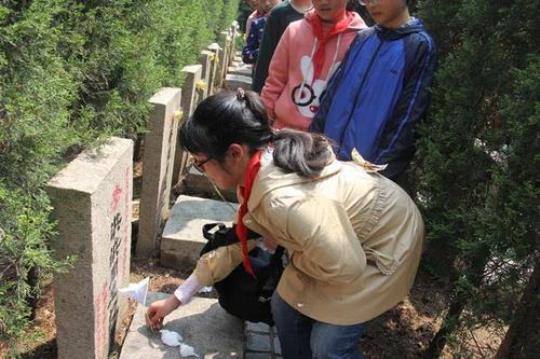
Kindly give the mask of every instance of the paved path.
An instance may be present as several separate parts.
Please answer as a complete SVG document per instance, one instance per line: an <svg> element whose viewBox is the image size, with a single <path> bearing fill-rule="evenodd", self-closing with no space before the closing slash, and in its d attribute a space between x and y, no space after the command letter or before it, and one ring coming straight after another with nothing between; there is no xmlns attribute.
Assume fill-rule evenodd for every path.
<svg viewBox="0 0 540 359"><path fill-rule="evenodd" d="M190 303L181 307L169 315L164 323L164 328L179 333L184 339L185 343L194 347L196 352L201 358L216 359L280 359L281 349L274 329L263 323L245 323L225 312L219 305L216 299L196 297ZM178 349L174 347L168 347L161 342L159 333L151 331L145 324L144 318L146 307L139 305L136 311L121 352L120 359L171 359L182 358ZM170 295L163 293L149 293L148 304L156 300L164 298Z"/></svg>

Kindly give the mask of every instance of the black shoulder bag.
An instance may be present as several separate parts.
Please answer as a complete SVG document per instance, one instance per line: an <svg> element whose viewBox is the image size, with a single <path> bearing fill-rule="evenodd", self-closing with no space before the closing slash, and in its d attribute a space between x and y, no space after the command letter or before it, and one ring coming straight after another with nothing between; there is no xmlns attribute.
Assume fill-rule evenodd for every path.
<svg viewBox="0 0 540 359"><path fill-rule="evenodd" d="M273 293L276 288L283 271L282 255L285 250L280 245L273 254L256 247L249 252L249 257L255 274L255 278L244 270L243 264L238 265L226 278L213 284L219 296L219 303L227 312L244 320L255 322L264 322L273 326L270 302ZM203 235L208 241L200 252L201 256L206 253L220 247L240 242L235 231L235 227L226 227L224 223L210 223L203 226ZM248 230L248 240L260 237L257 233Z"/></svg>

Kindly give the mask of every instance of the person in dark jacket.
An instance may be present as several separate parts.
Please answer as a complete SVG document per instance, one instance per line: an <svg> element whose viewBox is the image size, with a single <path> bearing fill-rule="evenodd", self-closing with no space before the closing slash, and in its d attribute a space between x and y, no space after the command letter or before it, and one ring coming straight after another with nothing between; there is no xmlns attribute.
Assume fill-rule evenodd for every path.
<svg viewBox="0 0 540 359"><path fill-rule="evenodd" d="M413 156L417 124L425 116L430 100L429 87L431 83L436 63L436 50L431 36L427 33L421 20L410 16L406 0L360 0L360 4L364 5L376 23L374 27L359 31L340 67L330 80L320 106L309 130L323 133L334 141L336 154L340 160L351 160L351 152L355 147L365 159L373 163L389 165L382 173L386 176L395 180L404 172Z"/></svg>
<svg viewBox="0 0 540 359"><path fill-rule="evenodd" d="M302 19L307 11L312 10L312 5L311 0L286 0L273 8L267 18L265 28L259 49L259 53L254 72L252 90L258 93L261 92L268 74L269 65L278 43L287 27L291 22Z"/></svg>

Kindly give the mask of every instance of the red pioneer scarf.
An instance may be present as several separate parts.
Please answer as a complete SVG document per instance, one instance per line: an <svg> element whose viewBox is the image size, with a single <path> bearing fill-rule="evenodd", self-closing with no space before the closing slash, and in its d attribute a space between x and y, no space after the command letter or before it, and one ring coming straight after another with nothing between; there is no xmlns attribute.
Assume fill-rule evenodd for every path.
<svg viewBox="0 0 540 359"><path fill-rule="evenodd" d="M250 159L247 166L244 186L240 188L241 193L243 200L240 206L236 228L236 233L240 241L242 252L242 258L244 267L246 271L255 277L255 275L250 261L248 255L247 237L248 231L243 222L243 218L247 212L247 203L249 199L254 181L255 178L261 166L260 161L262 151L257 151Z"/></svg>
<svg viewBox="0 0 540 359"><path fill-rule="evenodd" d="M351 12L346 12L342 18L333 24L329 31L325 33L323 29L323 21L317 13L313 11L306 15L306 19L312 26L314 34L318 41L318 47L313 57L314 71L314 79L318 79L323 67L325 58L325 49L328 41L332 38L347 30L354 18L354 14ZM339 52L339 49L335 50Z"/></svg>

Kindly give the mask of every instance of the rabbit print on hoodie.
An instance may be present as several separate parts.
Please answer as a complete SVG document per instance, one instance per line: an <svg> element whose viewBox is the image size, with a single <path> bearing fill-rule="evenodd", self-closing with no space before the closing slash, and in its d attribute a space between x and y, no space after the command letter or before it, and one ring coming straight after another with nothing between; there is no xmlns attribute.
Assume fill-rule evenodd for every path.
<svg viewBox="0 0 540 359"><path fill-rule="evenodd" d="M343 19L334 24L324 23L313 10L303 19L290 24L285 31L272 58L269 69L269 74L261 94L262 99L272 119L274 128L291 128L306 131L318 110L320 98L323 94L329 79L339 66L356 34L360 30L366 28L364 21L354 12L347 12Z"/></svg>

